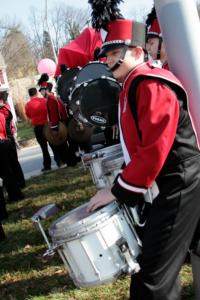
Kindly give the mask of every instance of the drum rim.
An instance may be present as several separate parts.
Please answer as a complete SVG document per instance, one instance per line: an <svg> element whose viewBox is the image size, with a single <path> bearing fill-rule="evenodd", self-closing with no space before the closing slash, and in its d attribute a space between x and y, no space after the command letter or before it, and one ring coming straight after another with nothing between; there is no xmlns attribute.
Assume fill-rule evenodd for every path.
<svg viewBox="0 0 200 300"><path fill-rule="evenodd" d="M111 157L111 156L103 158L101 162L102 164L102 168L103 170L105 169L109 169L106 171L111 171L121 167L121 166L124 161L124 157L122 156L124 155L120 156L116 158Z"/></svg>
<svg viewBox="0 0 200 300"><path fill-rule="evenodd" d="M112 70L111 72L107 65L106 63L105 65L105 63L98 60L94 61L91 61L87 64L80 68L74 81L76 81L78 79L79 75L82 71L83 70L87 69L88 68L92 65L103 65L106 69L107 67L107 70L110 74L112 76ZM88 80L85 81L80 84L79 85L79 86L85 82L88 82ZM114 77L111 77L112 78L116 80L117 81ZM91 79L94 80L96 79Z"/></svg>
<svg viewBox="0 0 200 300"><path fill-rule="evenodd" d="M91 155L100 153L104 153L106 154L111 152L112 151L111 155L112 153L113 155L113 149L120 150L122 151L122 148L121 143L120 143L113 145L99 149L90 153ZM111 150L109 151L105 151L105 149L107 150ZM104 156L103 156L104 158L106 157Z"/></svg>
<svg viewBox="0 0 200 300"><path fill-rule="evenodd" d="M116 83L117 83L118 86L121 87L119 82L114 78L108 76L104 76L102 77L97 78L93 79L90 79L79 84L75 85L71 92L69 96L70 99L72 99L73 95L77 89L83 86L83 85L87 83L87 84L93 82L93 81L102 80L108 79Z"/></svg>
<svg viewBox="0 0 200 300"><path fill-rule="evenodd" d="M67 213L63 216L54 221L49 228L49 234L53 240L60 243L62 241L69 241L78 237L84 236L88 231L94 229L92 228L97 228L97 225L103 224L106 220L108 220L117 212L119 212L119 204L115 201L113 201L113 202L105 206L87 217L83 219L78 221L71 225L65 224L63 224L62 228L55 228L56 223L60 220L75 211L88 204L89 203L84 203L84 204L78 207ZM108 209L105 211L106 207Z"/></svg>

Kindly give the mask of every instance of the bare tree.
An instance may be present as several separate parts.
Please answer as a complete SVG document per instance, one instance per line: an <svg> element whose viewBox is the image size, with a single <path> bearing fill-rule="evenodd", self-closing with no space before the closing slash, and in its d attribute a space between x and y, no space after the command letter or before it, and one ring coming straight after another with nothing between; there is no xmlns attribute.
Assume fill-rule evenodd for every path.
<svg viewBox="0 0 200 300"><path fill-rule="evenodd" d="M32 7L31 10L30 19L29 17L30 23L30 27L28 31L27 36L31 45L32 48L35 61L35 62L39 61L40 58L44 56L44 54L43 49L44 49L43 45L43 41L44 23L44 18L41 12L34 7Z"/></svg>
<svg viewBox="0 0 200 300"><path fill-rule="evenodd" d="M65 38L65 42L68 41L74 40L80 33L83 28L87 25L88 25L88 21L90 17L88 11L86 10L75 9L72 7L66 7L64 11L63 20L64 18L64 26Z"/></svg>
<svg viewBox="0 0 200 300"><path fill-rule="evenodd" d="M21 24L17 21L14 19L12 19L12 20L6 17L2 18L1 17L0 24L0 46L1 48L2 41L5 36L6 36L10 29L14 28L18 28L20 31L21 27Z"/></svg>
<svg viewBox="0 0 200 300"><path fill-rule="evenodd" d="M0 50L4 58L5 62L7 66L7 74L9 78L17 78L25 76L33 72L34 70L33 55L28 41L26 37L22 31L22 26L14 20L13 21L5 20L0 22Z"/></svg>
<svg viewBox="0 0 200 300"><path fill-rule="evenodd" d="M43 58L47 55L48 51L47 50L47 44L49 47L49 33L51 36L52 42L56 53L58 53L59 48L68 43L76 37L87 23L89 17L89 13L84 10L75 9L63 3L64 4L57 5L48 11L48 25L45 21L44 15L44 11L40 11L33 8L31 10L30 25L31 23L29 36L35 55L36 62Z"/></svg>

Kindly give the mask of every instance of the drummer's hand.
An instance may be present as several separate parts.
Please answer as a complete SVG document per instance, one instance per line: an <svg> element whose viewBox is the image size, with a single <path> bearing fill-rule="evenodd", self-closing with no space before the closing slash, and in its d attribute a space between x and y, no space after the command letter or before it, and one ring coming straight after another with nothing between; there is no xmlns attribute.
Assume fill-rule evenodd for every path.
<svg viewBox="0 0 200 300"><path fill-rule="evenodd" d="M111 193L111 189L110 188L106 188L99 190L90 200L87 209L88 212L92 212L93 211L99 207L103 206L115 200L115 198L113 194Z"/></svg>

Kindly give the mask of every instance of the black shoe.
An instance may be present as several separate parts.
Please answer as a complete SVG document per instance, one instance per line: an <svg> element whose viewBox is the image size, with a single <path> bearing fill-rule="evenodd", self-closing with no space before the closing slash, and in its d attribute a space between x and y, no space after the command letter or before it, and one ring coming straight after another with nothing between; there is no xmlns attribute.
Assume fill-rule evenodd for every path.
<svg viewBox="0 0 200 300"><path fill-rule="evenodd" d="M51 169L51 167L47 168L45 168L41 169L41 172L44 172L52 170Z"/></svg>

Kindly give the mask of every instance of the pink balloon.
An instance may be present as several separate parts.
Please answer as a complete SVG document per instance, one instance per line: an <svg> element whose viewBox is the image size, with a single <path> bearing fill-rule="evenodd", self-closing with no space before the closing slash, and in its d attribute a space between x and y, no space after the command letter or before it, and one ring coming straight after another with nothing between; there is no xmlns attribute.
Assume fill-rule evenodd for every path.
<svg viewBox="0 0 200 300"><path fill-rule="evenodd" d="M50 76L54 75L56 69L56 65L54 61L48 58L43 58L45 59L40 60L37 66L37 69L40 74L46 73Z"/></svg>

